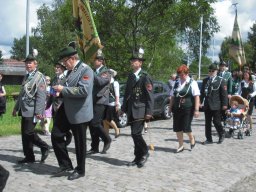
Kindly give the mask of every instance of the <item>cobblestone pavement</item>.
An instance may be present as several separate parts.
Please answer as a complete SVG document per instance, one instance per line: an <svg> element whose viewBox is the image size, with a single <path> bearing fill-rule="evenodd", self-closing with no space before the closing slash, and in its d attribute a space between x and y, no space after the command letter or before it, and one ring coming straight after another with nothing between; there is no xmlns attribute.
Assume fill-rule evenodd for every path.
<svg viewBox="0 0 256 192"><path fill-rule="evenodd" d="M150 129L144 136L147 143L155 145L155 150L150 152L150 156L145 166L139 170L137 167L127 167L126 163L134 159L133 152L133 142L130 136L130 128L128 127L121 129L121 136L114 140L113 130L110 131L113 141L107 154L97 154L86 157L86 176L77 180L72 181L68 181L66 177L51 178L51 175L58 170L58 165L52 149L49 156L44 164L37 163L24 165L19 165L15 162L23 157L21 136L0 137L0 162L4 167L10 171L10 176L4 191L9 192L59 192L63 191L68 192L88 191L113 192L140 192L144 191L157 192L221 192L256 191L256 151L255 144L256 136L255 131L251 136L247 136L243 139L232 138L226 139L221 145L217 144L218 138L213 127L214 143L209 145L202 145L201 142L205 140L204 133L204 117L202 113L199 119L193 119L193 131L197 142L195 148L191 152L188 138L185 134L185 149L182 153L176 154L177 142L176 136L172 129L172 120L157 120L150 123ZM69 147L70 156L75 167L76 165L75 153L73 140ZM41 155L40 150L35 147L36 158L39 162ZM45 136L41 136L47 143L51 145L50 137ZM87 136L88 149L90 147L90 135L88 129Z"/></svg>

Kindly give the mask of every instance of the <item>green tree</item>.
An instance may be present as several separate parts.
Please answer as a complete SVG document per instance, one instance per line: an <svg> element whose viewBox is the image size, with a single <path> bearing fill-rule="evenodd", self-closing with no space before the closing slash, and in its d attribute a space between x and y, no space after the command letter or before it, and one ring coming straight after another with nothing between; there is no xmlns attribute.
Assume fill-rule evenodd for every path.
<svg viewBox="0 0 256 192"><path fill-rule="evenodd" d="M104 46L103 50L107 60L107 65L118 71L119 76L126 78L126 75L129 68L129 58L133 50L141 45L145 50L146 66L148 71L156 78L168 78L169 74L180 64L184 54L180 48L180 43L188 43L192 51L192 58L198 59L200 23L200 17L204 15L203 48L203 55L206 51L211 35L219 29L216 20L213 16L213 10L210 5L217 0L182 0L178 1L174 0L165 1L159 0L95 0L91 1L91 8L93 12L95 21L100 38ZM74 25L72 17L72 5L70 0L55 0L51 8L44 5L40 7L37 13L39 21L38 26L33 31L33 39L34 48L38 49L39 53L38 57L40 70L48 75L52 74L53 70L50 66L57 57L59 50L69 42L76 39L74 31ZM25 39L14 39L13 57L22 59L25 51ZM166 73L163 75L159 74Z"/></svg>
<svg viewBox="0 0 256 192"><path fill-rule="evenodd" d="M249 46L249 50L251 50L250 57L249 61L251 65L254 70L256 69L256 24L255 22L251 28L250 27L251 31L251 32L248 33L248 43L250 47ZM248 49L245 50L248 51ZM246 54L248 53L246 52L245 52Z"/></svg>

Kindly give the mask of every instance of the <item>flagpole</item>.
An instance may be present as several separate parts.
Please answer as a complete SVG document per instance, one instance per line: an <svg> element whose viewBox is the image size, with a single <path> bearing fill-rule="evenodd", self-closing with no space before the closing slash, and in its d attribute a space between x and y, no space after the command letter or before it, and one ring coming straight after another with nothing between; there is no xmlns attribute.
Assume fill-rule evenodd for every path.
<svg viewBox="0 0 256 192"><path fill-rule="evenodd" d="M199 60L199 65L198 78L200 81L201 77L201 59L202 45L202 32L203 20L203 16L201 16L200 21L200 45Z"/></svg>
<svg viewBox="0 0 256 192"><path fill-rule="evenodd" d="M25 56L26 58L29 53L29 6L30 8L29 3L30 0L27 0L26 15L26 55Z"/></svg>

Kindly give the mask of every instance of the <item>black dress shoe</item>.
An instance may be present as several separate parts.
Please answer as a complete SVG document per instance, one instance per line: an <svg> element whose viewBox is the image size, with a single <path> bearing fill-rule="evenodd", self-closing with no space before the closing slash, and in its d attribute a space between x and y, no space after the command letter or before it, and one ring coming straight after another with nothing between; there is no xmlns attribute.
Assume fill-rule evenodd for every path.
<svg viewBox="0 0 256 192"><path fill-rule="evenodd" d="M211 144L214 142L210 141L207 140L201 143L204 145Z"/></svg>
<svg viewBox="0 0 256 192"><path fill-rule="evenodd" d="M136 166L139 161L138 162L138 158L134 157L136 158L131 162L127 163L127 166Z"/></svg>
<svg viewBox="0 0 256 192"><path fill-rule="evenodd" d="M145 154L147 155L142 156L142 158L137 162L137 166L138 168L142 168L145 164L146 163L149 156L149 153Z"/></svg>
<svg viewBox="0 0 256 192"><path fill-rule="evenodd" d="M99 153L99 150L95 150L91 149L85 153L88 155Z"/></svg>
<svg viewBox="0 0 256 192"><path fill-rule="evenodd" d="M104 145L102 152L102 154L106 154L107 151L110 147L111 141L109 142L105 142Z"/></svg>
<svg viewBox="0 0 256 192"><path fill-rule="evenodd" d="M73 170L73 168L69 167L66 168L61 168L61 170L53 174L52 177L56 177L67 176L71 173L69 172Z"/></svg>
<svg viewBox="0 0 256 192"><path fill-rule="evenodd" d="M47 158L49 154L49 149L47 148L42 148L41 151L42 155L41 158L41 162L44 162Z"/></svg>
<svg viewBox="0 0 256 192"><path fill-rule="evenodd" d="M32 163L36 162L35 161L35 159L29 159L25 158L16 162L19 164Z"/></svg>
<svg viewBox="0 0 256 192"><path fill-rule="evenodd" d="M72 174L68 176L68 180L73 180L77 179L81 177L84 177L85 175L85 173L78 173L76 169L73 173L70 173Z"/></svg>
<svg viewBox="0 0 256 192"><path fill-rule="evenodd" d="M191 144L191 150L195 147L196 143L195 137L193 137L194 139L194 144Z"/></svg>
<svg viewBox="0 0 256 192"><path fill-rule="evenodd" d="M224 140L225 136L223 135L222 134L219 138L219 142L218 140L217 144L221 144Z"/></svg>

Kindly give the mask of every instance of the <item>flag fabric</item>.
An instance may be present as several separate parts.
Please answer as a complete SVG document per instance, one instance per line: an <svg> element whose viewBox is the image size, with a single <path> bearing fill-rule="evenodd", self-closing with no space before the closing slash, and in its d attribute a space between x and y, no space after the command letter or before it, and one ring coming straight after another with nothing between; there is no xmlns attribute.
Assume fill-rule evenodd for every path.
<svg viewBox="0 0 256 192"><path fill-rule="evenodd" d="M237 20L237 12L236 14L233 28L232 37L232 38L229 50L229 55L234 58L236 62L240 65L240 67L246 64L245 54L244 49L242 45L242 40L240 32L239 27Z"/></svg>
<svg viewBox="0 0 256 192"><path fill-rule="evenodd" d="M91 62L94 58L98 49L101 49L103 46L101 44L93 18L89 3L89 0L73 0L73 16L75 20L76 31L77 39L79 46L83 54L85 62Z"/></svg>

